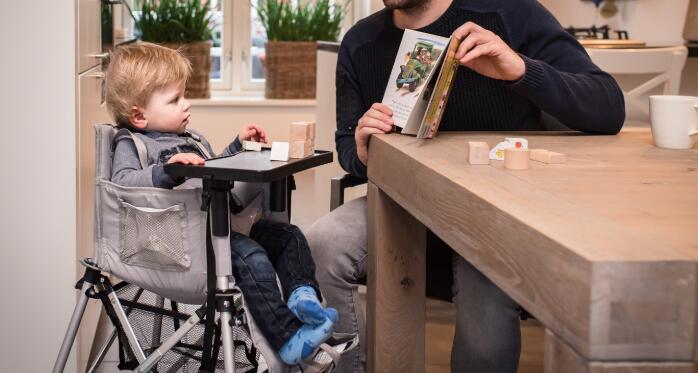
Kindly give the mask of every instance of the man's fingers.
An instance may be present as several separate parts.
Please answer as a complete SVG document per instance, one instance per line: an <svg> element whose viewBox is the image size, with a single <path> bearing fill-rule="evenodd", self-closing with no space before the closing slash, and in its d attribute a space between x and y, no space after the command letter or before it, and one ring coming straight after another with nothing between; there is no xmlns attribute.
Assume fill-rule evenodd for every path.
<svg viewBox="0 0 698 373"><path fill-rule="evenodd" d="M371 127L364 127L360 129L360 131L361 137L367 140L372 134L381 134L385 133L384 131Z"/></svg>
<svg viewBox="0 0 698 373"><path fill-rule="evenodd" d="M370 137L373 134L381 134L385 133L384 131L371 127L363 127L359 129L358 128L357 137L357 145L367 145Z"/></svg>
<svg viewBox="0 0 698 373"><path fill-rule="evenodd" d="M466 22L465 24L461 26L452 33L453 37L459 40L463 40L466 37L472 32L486 30L473 22Z"/></svg>
<svg viewBox="0 0 698 373"><path fill-rule="evenodd" d="M384 134L385 132L375 128L368 127L362 130L367 133L369 137L374 134Z"/></svg>
<svg viewBox="0 0 698 373"><path fill-rule="evenodd" d="M376 110L390 116L392 116L393 113L391 108L381 103L374 103L371 108L372 109Z"/></svg>
<svg viewBox="0 0 698 373"><path fill-rule="evenodd" d="M491 54L494 49L492 43L488 43L486 44L482 44L477 46L468 52L460 61L463 64L468 64L478 58L482 56Z"/></svg>
<svg viewBox="0 0 698 373"><path fill-rule="evenodd" d="M392 117L386 114L376 110L368 110L365 115L368 117L381 121L387 124L391 125L394 123Z"/></svg>
<svg viewBox="0 0 698 373"><path fill-rule="evenodd" d="M480 32L476 32L468 35L460 44L456 53L456 59L461 59L472 49L478 45L486 43L490 41L489 35Z"/></svg>
<svg viewBox="0 0 698 373"><path fill-rule="evenodd" d="M392 129L392 125L387 124L380 120L364 116L359 122L359 128L374 128L382 131L383 132L388 132Z"/></svg>

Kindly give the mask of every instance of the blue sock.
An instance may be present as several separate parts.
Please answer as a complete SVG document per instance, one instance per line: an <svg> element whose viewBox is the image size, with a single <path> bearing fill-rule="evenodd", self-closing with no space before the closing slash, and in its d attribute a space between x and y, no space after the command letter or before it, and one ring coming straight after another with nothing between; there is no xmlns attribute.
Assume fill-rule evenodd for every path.
<svg viewBox="0 0 698 373"><path fill-rule="evenodd" d="M287 304L292 313L303 323L312 326L317 326L323 324L327 318L325 312L318 299L315 289L309 286L300 286L293 291L289 297Z"/></svg>
<svg viewBox="0 0 698 373"><path fill-rule="evenodd" d="M325 320L322 324L315 326L305 324L299 328L295 334L282 346L278 353L281 359L288 365L295 365L308 358L316 348L331 336L334 324L337 320L337 312L334 308L329 308L324 311L325 316Z"/></svg>

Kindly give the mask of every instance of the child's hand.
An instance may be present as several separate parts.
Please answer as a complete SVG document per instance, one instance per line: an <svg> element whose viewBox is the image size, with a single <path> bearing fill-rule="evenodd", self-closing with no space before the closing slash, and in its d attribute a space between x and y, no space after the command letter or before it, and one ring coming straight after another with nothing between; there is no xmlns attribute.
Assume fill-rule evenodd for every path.
<svg viewBox="0 0 698 373"><path fill-rule="evenodd" d="M204 165L205 160L198 155L194 153L178 153L169 158L166 164L176 163L185 164L200 165Z"/></svg>
<svg viewBox="0 0 698 373"><path fill-rule="evenodd" d="M264 143L267 143L266 133L262 128L254 124L250 124L243 127L238 137L240 141L252 141Z"/></svg>

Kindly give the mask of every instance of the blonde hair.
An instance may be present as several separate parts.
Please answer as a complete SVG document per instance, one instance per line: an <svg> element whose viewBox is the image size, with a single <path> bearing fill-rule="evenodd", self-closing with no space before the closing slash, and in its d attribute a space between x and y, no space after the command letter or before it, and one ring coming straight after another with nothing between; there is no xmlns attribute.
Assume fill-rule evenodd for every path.
<svg viewBox="0 0 698 373"><path fill-rule="evenodd" d="M174 83L184 84L190 75L191 69L189 61L177 50L146 42L139 42L118 47L112 52L106 74L105 87L106 105L115 122L120 125L130 125L129 117L133 106L145 107L153 92Z"/></svg>

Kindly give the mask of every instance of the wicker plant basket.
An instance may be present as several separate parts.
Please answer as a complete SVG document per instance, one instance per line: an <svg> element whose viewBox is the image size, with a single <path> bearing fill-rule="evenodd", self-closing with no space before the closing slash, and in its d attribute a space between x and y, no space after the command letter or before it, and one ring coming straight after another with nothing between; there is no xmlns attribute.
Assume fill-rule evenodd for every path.
<svg viewBox="0 0 698 373"><path fill-rule="evenodd" d="M181 50L182 54L188 58L191 63L192 68L192 72L190 77L186 84L185 96L188 98L210 98L210 88L209 83L210 77L211 61L210 50L212 45L212 41L197 42L181 44L166 44L167 47Z"/></svg>
<svg viewBox="0 0 698 373"><path fill-rule="evenodd" d="M316 92L316 42L280 41L266 42L266 54L264 63L265 69L265 98L295 99L304 98L315 98Z"/></svg>

